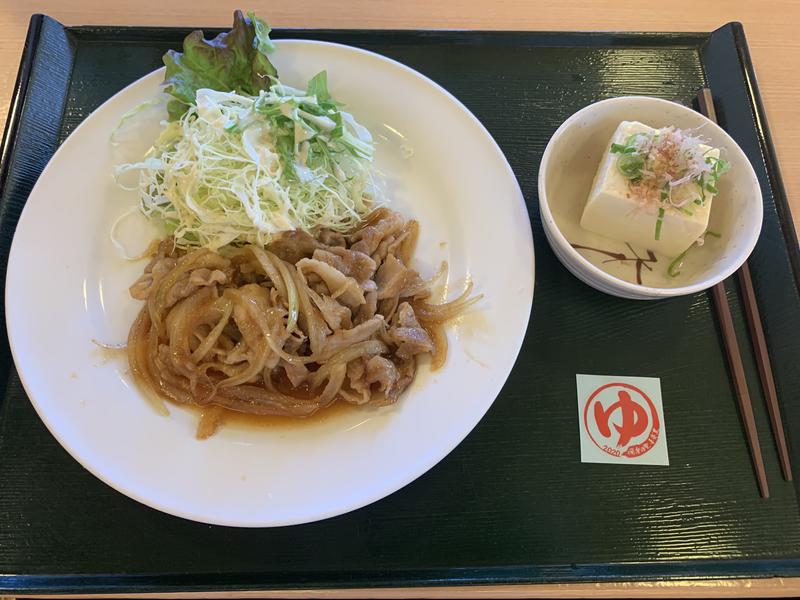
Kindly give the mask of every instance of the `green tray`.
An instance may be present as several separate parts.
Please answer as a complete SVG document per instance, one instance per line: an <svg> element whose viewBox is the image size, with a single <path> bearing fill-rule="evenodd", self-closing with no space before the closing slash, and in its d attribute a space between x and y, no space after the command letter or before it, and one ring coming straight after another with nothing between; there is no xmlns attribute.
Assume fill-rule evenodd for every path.
<svg viewBox="0 0 800 600"><path fill-rule="evenodd" d="M693 34L370 31L278 31L275 35L333 41L370 49L405 63L443 85L477 115L499 143L520 181L533 227L537 265L533 317L515 369L489 413L461 445L432 470L402 490L361 510L322 522L286 528L245 530L196 524L149 509L107 487L75 462L46 430L25 395L4 342L0 354L0 593L81 593L202 591L373 586L405 586L687 578L800 576L800 518L796 486L782 480L736 285L728 285L772 492L770 500L759 498L710 297L706 294L655 302L628 301L606 296L578 282L558 262L548 246L539 221L536 188L538 163L549 137L566 117L592 101L625 94L645 94L690 103L698 88L707 84L714 90L720 121L748 154L761 181L765 212L763 232L750 262L795 463L799 465L800 309L796 276L800 257L741 26L731 23L714 32ZM16 221L35 180L59 143L98 105L126 85L159 66L162 52L179 45L187 29L66 27L44 16L33 16L2 151L0 214L0 252L4 267ZM660 377L669 441L670 467L616 466L580 463L575 381L576 372Z"/></svg>

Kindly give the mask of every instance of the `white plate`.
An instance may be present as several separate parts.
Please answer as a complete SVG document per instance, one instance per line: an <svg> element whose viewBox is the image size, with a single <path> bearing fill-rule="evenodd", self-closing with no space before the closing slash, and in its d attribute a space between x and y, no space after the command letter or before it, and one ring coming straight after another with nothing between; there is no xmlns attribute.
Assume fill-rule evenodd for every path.
<svg viewBox="0 0 800 600"><path fill-rule="evenodd" d="M498 146L477 119L445 90L413 70L379 55L341 45L295 40L278 42L273 59L285 83L300 86L320 70L327 69L331 90L378 137L377 165L386 175L394 207L422 224L416 267L427 277L443 259L450 261L449 295L459 292L467 275L484 298L476 309L449 330L450 350L445 368L431 375L425 366L397 405L378 410L352 410L300 425L253 428L231 425L203 443L194 439L196 414L172 406L169 418L156 415L130 381L124 358L99 350L92 340L122 343L140 305L126 291L144 265L120 260L108 237L113 220L136 203L136 194L120 190L111 178L115 162L123 157L109 145L109 135L126 111L157 94L164 72L156 71L126 88L95 111L63 144L40 177L20 218L9 258L6 299L8 332L16 365L31 401L53 435L84 467L117 490L153 508L193 520L233 526L275 526L303 523L338 515L376 501L406 485L440 461L472 430L494 401L515 362L527 326L532 304L534 265L530 222L517 181ZM140 150L157 129L158 111L150 110L122 135L131 138L122 151Z"/></svg>

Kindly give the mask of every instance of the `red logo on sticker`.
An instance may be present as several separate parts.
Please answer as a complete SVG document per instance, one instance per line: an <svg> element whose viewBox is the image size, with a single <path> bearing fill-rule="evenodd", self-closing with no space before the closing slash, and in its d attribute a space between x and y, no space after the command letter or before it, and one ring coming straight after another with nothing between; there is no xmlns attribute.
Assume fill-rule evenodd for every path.
<svg viewBox="0 0 800 600"><path fill-rule="evenodd" d="M660 431L660 423L655 405L645 393L635 386L624 383L610 383L597 388L589 397L584 408L583 415L584 426L592 442L603 451L615 457L623 456L633 458L643 455L654 447L658 439Z"/></svg>

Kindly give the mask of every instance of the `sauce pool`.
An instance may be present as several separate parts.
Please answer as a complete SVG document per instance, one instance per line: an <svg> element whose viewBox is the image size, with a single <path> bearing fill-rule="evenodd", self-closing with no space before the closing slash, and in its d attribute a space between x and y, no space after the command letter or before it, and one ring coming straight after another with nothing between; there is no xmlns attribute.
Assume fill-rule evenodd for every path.
<svg viewBox="0 0 800 600"><path fill-rule="evenodd" d="M307 426L330 420L339 416L358 410L357 406L340 400L325 408L321 409L309 417L292 417L269 415L253 415L230 410L226 410L220 428L233 427L250 429L279 428L294 428ZM198 415L202 412L198 410Z"/></svg>

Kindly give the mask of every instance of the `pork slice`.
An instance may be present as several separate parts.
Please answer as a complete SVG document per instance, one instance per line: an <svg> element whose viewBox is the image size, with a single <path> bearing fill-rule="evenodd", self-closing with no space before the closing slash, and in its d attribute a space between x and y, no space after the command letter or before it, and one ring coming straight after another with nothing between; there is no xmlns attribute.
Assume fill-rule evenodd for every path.
<svg viewBox="0 0 800 600"><path fill-rule="evenodd" d="M357 359L350 361L347 368L347 374L350 384L353 389L358 389L363 387L363 380L366 368L364 359L362 357Z"/></svg>
<svg viewBox="0 0 800 600"><path fill-rule="evenodd" d="M310 273L316 274L325 284L330 295L335 298L339 298L342 303L352 309L365 303L364 294L356 280L347 276L329 264L315 259L304 258L296 264L297 269L306 277Z"/></svg>
<svg viewBox="0 0 800 600"><path fill-rule="evenodd" d="M387 254L393 254L406 264L410 263L419 235L419 223L415 220L408 220L403 228L397 235L392 242L387 245Z"/></svg>
<svg viewBox="0 0 800 600"><path fill-rule="evenodd" d="M391 322L393 319L399 303L399 296L396 296L379 301L377 308L377 313L383 315L387 322Z"/></svg>
<svg viewBox="0 0 800 600"><path fill-rule="evenodd" d="M367 255L360 252L338 247L333 247L324 250L320 249L315 250L313 258L329 264L347 276L352 277L360 283L371 279L375 273L377 267L374 261Z"/></svg>
<svg viewBox="0 0 800 600"><path fill-rule="evenodd" d="M365 303L358 308L355 318L353 321L354 325L358 325L370 319L375 316L377 309L377 291L372 291L365 293Z"/></svg>
<svg viewBox="0 0 800 600"><path fill-rule="evenodd" d="M307 232L300 230L293 230L277 234L268 245L267 249L282 259L293 264L304 258L310 258L319 246L319 243Z"/></svg>
<svg viewBox="0 0 800 600"><path fill-rule="evenodd" d="M300 363L289 362L283 359L281 359L279 364L282 366L292 386L296 388L303 384L307 379L310 373L304 364Z"/></svg>
<svg viewBox="0 0 800 600"><path fill-rule="evenodd" d="M324 319L332 331L343 329L350 329L352 326L352 317L350 309L344 306L334 299L327 295L322 295L308 287L308 295L320 311Z"/></svg>
<svg viewBox="0 0 800 600"><path fill-rule="evenodd" d="M352 235L351 240L354 242L350 249L361 252L370 256L376 251L382 240L393 235L403 227L404 223L403 217L398 213L386 210L382 218L374 223L365 226Z"/></svg>
<svg viewBox="0 0 800 600"><path fill-rule="evenodd" d="M400 327L417 328L421 327L411 306L408 302L404 302L398 306L397 323Z"/></svg>
<svg viewBox="0 0 800 600"><path fill-rule="evenodd" d="M320 363L329 359L337 353L354 344L371 339L374 336L380 331L384 323L383 317L377 314L375 317L350 329L343 329L336 331L331 335L326 338L321 351L315 358L316 362Z"/></svg>
<svg viewBox="0 0 800 600"><path fill-rule="evenodd" d="M165 256L154 259L148 264L143 273L129 288L129 293L134 299L141 300L146 300L153 285L157 282L173 268L177 263L177 259L171 256Z"/></svg>
<svg viewBox="0 0 800 600"><path fill-rule="evenodd" d="M212 270L207 268L201 268L191 271L189 277L189 283L200 287L211 286L217 284L225 285L228 279L226 274L222 271L217 269Z"/></svg>
<svg viewBox="0 0 800 600"><path fill-rule="evenodd" d="M211 287L226 284L228 280L227 276L223 271L215 269L211 270L207 268L199 268L192 271L186 276L180 278L168 291L165 300L167 307L171 307L179 301L190 296L196 291L204 287Z"/></svg>
<svg viewBox="0 0 800 600"><path fill-rule="evenodd" d="M382 300L395 297L406 297L411 296L423 289L426 284L417 271L407 267L391 253L386 258L375 275L375 282L378 288L378 299Z"/></svg>
<svg viewBox="0 0 800 600"><path fill-rule="evenodd" d="M397 401L400 395L411 383L415 378L416 364L415 359L412 357L405 359L401 359L396 366L398 374L398 378L395 383L395 385L386 392L385 396L387 403L393 403Z"/></svg>
<svg viewBox="0 0 800 600"><path fill-rule="evenodd" d="M345 400L351 403L361 405L368 403L371 397L370 386L365 382L366 364L364 357L349 362L347 366L347 377L351 393L344 389L339 392Z"/></svg>
<svg viewBox="0 0 800 600"><path fill-rule="evenodd" d="M365 376L365 382L367 385L378 384L378 389L382 392L386 393L394 387L399 377L397 369L391 361L384 357L377 355L370 358L366 363Z"/></svg>
<svg viewBox="0 0 800 600"><path fill-rule="evenodd" d="M267 289L257 284L249 284L237 289L227 288L225 295L233 301L233 320L247 346L253 348L259 347L264 340L264 334L260 322L251 312L252 306L256 307L258 312L265 314L270 309ZM283 331L273 331L277 338L278 344L282 345L286 338L285 328Z"/></svg>
<svg viewBox="0 0 800 600"><path fill-rule="evenodd" d="M372 254L371 257L380 268L389 253L389 248L395 246L396 238L395 236L390 236L385 238L381 241L376 249Z"/></svg>
<svg viewBox="0 0 800 600"><path fill-rule="evenodd" d="M346 239L344 235L331 229L322 229L318 236L319 241L323 244L329 247L346 247Z"/></svg>
<svg viewBox="0 0 800 600"><path fill-rule="evenodd" d="M411 306L406 301L399 305L397 312L397 324L388 330L389 339L399 347L395 354L401 359L406 360L418 354L431 353L435 347L426 330L418 322Z"/></svg>

